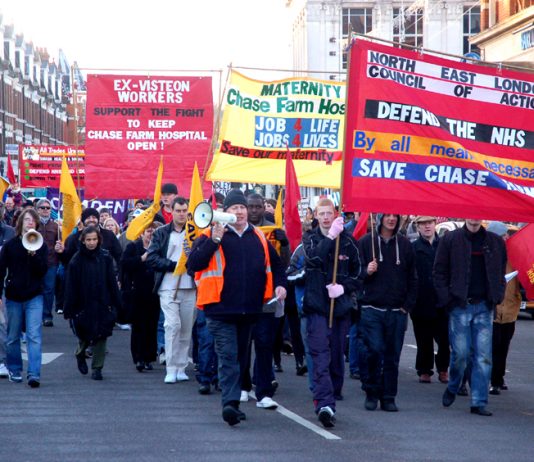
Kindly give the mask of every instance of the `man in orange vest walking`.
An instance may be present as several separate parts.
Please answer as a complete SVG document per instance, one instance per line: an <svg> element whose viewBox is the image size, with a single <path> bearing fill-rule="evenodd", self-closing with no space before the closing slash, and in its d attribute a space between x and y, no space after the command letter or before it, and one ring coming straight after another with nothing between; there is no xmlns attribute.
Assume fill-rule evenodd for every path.
<svg viewBox="0 0 534 462"><path fill-rule="evenodd" d="M260 230L248 223L247 204L246 199L240 190L231 190L224 201L224 211L236 215L237 221L233 225L217 223L196 240L187 263L188 272L195 272L195 279L198 285L197 298L197 306L205 311L208 327L214 338L215 348L219 361L219 384L222 391L222 418L230 425L234 425L247 418L239 408L241 389L241 372L248 362L247 352L253 326L261 314L263 305L274 297L282 301L286 295L286 284L285 273L279 256Z"/></svg>

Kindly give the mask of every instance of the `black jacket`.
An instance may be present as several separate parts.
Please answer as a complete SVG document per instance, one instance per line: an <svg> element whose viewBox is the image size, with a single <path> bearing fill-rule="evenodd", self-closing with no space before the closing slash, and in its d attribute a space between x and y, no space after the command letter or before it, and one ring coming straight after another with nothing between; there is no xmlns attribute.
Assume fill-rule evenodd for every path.
<svg viewBox="0 0 534 462"><path fill-rule="evenodd" d="M65 319L72 319L75 332L79 339L89 341L94 341L111 336L116 318L116 313L121 307L121 302L111 256L107 251L99 247L92 252L82 245L79 250L72 258L67 268L65 286L64 315Z"/></svg>
<svg viewBox="0 0 534 462"><path fill-rule="evenodd" d="M102 237L102 241L101 248L107 251L112 256L118 268L120 262L121 255L122 253L122 249L118 240L114 233L106 229L100 228L99 230ZM80 235L78 232L71 235L66 239L64 253L59 254L59 258L65 267L69 264L75 253L79 251L82 246L80 240L79 241Z"/></svg>
<svg viewBox="0 0 534 462"><path fill-rule="evenodd" d="M436 234L432 243L420 236L419 238L412 243L415 255L418 282L417 287L417 297L415 306L412 314L414 315L431 318L437 316L437 297L433 280L433 269L436 252L439 242L439 236Z"/></svg>
<svg viewBox="0 0 534 462"><path fill-rule="evenodd" d="M173 222L168 224L159 228L153 233L151 242L148 251L147 264L154 272L154 280L153 291L156 295L166 273L174 271L178 263L167 258L168 247L171 234L173 232L174 226Z"/></svg>
<svg viewBox="0 0 534 462"><path fill-rule="evenodd" d="M467 303L471 265L471 246L470 233L464 224L462 228L449 232L443 236L437 250L434 266L434 282L438 299L438 306L450 309L458 306L465 307ZM480 231L484 234L483 253L487 279L487 294L486 301L494 306L502 302L506 285L505 276L507 258L505 245L503 239L495 234L488 232L482 227Z"/></svg>
<svg viewBox="0 0 534 462"><path fill-rule="evenodd" d="M10 240L15 236L15 229L7 224L4 223L0 221L0 250L5 243Z"/></svg>
<svg viewBox="0 0 534 462"><path fill-rule="evenodd" d="M250 224L241 237L228 226L220 244L222 248L226 263L223 274L224 282L220 302L207 305L204 310L207 316L222 316L242 314L262 314L263 298L266 283L265 256L261 242ZM196 272L204 270L208 265L218 246L214 241L201 234L195 241L187 262L187 268L189 272ZM286 279L281 260L272 245L268 242L269 255L273 277L273 289L279 286L286 287Z"/></svg>
<svg viewBox="0 0 534 462"><path fill-rule="evenodd" d="M335 241L323 235L319 226L313 230L306 232L303 238L303 244L305 256L305 292L303 304L303 313L308 314L314 313L328 316L330 309L330 300L326 286L333 282L333 273L335 250ZM340 237L339 253L336 283L342 285L344 289L344 294L334 300L334 317L340 317L346 315L351 309L356 308L352 295L357 292L360 285L358 278L361 265L356 241L346 232L341 232Z"/></svg>
<svg viewBox="0 0 534 462"><path fill-rule="evenodd" d="M7 299L18 302L24 302L30 300L38 295L42 294L42 282L48 268L47 263L47 255L48 251L45 243L33 256L24 248L20 237L14 237L3 245L0 255L0 298L3 293L5 283L5 295Z"/></svg>
<svg viewBox="0 0 534 462"><path fill-rule="evenodd" d="M361 300L361 305L369 305L381 308L403 308L406 312L411 312L415 304L417 292L417 277L414 254L411 244L407 238L398 234L394 235L387 243L380 235L378 230L374 237L375 253L378 265L378 270L370 276L367 272L367 265L373 260L372 241L371 233L366 234L358 243L362 262L363 289ZM382 255L382 261L379 260Z"/></svg>

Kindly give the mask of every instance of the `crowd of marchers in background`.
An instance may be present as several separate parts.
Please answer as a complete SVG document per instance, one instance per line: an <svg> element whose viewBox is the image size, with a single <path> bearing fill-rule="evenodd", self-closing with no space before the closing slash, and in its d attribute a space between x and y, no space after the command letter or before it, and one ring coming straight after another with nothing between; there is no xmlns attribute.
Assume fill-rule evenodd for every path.
<svg viewBox="0 0 534 462"><path fill-rule="evenodd" d="M303 218L303 240L293 249L283 228L273 230L276 202L252 191L230 190L225 196L217 192L212 198L218 210L226 214L201 231L191 247L186 238L189 200L179 195L176 185L167 182L161 188L161 210L136 241L127 240L125 228L149 204L139 199L123 227L116 222L108 209L84 208L78 225L70 236L61 236L49 199L25 201L18 190L11 187L0 207L0 285L2 298L0 313L0 375L15 383L23 382L22 344L27 351L26 382L33 389L41 384L42 327L51 329L62 315L72 329L75 364L80 373L102 381L108 339L116 328L131 331L132 373L156 373L164 366L164 383L187 382L194 373L200 394L221 393L222 419L233 427L247 418L241 405L255 395L257 408L276 409L275 392L283 396L281 354L293 354L296 372L310 392L316 417L327 428L335 426L337 405L343 400L344 378L361 381L366 411L398 412L397 393L399 362L409 318L413 325L417 348L415 367L420 384L431 384L435 379L445 385L441 405L451 407L457 395L470 395L470 413L489 417L488 397L508 389L505 379L506 360L521 302L518 278L505 279L514 270L507 260L505 241L518 226L472 219L452 220L440 228L446 218L431 216L402 216L385 212L371 215L360 236L353 237L360 217L356 212L340 214L331 199L321 197ZM175 271L183 255L187 256L186 272Z"/></svg>

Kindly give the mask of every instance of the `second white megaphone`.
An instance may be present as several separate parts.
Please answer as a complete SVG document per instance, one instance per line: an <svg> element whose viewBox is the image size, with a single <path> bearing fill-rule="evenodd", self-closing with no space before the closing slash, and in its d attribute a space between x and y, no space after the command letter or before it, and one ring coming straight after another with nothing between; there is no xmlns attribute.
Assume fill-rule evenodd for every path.
<svg viewBox="0 0 534 462"><path fill-rule="evenodd" d="M206 228L215 222L223 224L231 224L236 223L237 219L236 215L230 213L220 212L216 210L213 210L210 204L206 202L202 202L198 204L193 213L193 220L196 226L202 229Z"/></svg>

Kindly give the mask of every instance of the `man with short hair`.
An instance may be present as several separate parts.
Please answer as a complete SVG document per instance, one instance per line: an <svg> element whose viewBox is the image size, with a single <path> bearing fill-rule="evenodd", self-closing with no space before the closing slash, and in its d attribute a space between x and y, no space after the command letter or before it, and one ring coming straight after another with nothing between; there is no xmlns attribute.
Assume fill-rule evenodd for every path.
<svg viewBox="0 0 534 462"><path fill-rule="evenodd" d="M13 221L14 215L16 211L14 199L15 198L7 196L5 200L5 213L3 219L6 224L10 226L13 226Z"/></svg>
<svg viewBox="0 0 534 462"><path fill-rule="evenodd" d="M48 249L48 269L43 281L43 325L47 327L53 326L53 308L55 289L56 276L59 262L58 255L55 250L55 246L59 240L58 227L57 223L51 219L51 202L45 198L39 200L36 207L40 222L39 230Z"/></svg>
<svg viewBox="0 0 534 462"><path fill-rule="evenodd" d="M248 363L247 352L253 326L263 311L263 305L273 297L282 301L286 295L286 280L279 256L260 230L248 223L247 203L244 194L239 190L231 190L224 200L224 211L236 215L236 221L233 225L217 223L196 239L187 263L188 271L194 272L198 287L197 303L200 309L204 309L209 329L214 338L216 352L218 357L219 385L222 390L222 419L233 427L247 417L239 409L241 390L242 372ZM260 388L264 385L261 378L256 384ZM265 407L258 402L258 407Z"/></svg>
<svg viewBox="0 0 534 462"><path fill-rule="evenodd" d="M329 199L320 199L316 207L315 216L320 224L317 228L306 233L303 238L303 244L305 255L305 288L303 304L303 313L306 320L306 334L309 351L311 355L313 376L312 380L315 411L320 422L326 427L333 427L335 423L336 400L341 400L345 365L344 350L345 340L349 330L352 312L356 306L353 298L359 286L360 260L357 245L351 235L344 231L343 218L337 215L333 202ZM339 239L339 249L336 282L333 283L334 275L336 239ZM333 324L329 325L330 305L334 299Z"/></svg>
<svg viewBox="0 0 534 462"><path fill-rule="evenodd" d="M161 208L154 218L154 221L158 221L164 224L170 224L173 220L173 207L174 201L178 194L178 189L176 185L172 183L166 183L162 185L161 192Z"/></svg>
<svg viewBox="0 0 534 462"><path fill-rule="evenodd" d="M486 231L482 224L481 220L467 219L463 227L450 232L443 236L437 250L434 266L434 282L438 298L438 306L449 309L449 340L452 348L449 372L449 382L442 399L443 406L448 407L455 401L469 358L471 358L471 413L483 416L491 416L492 412L486 409L488 401L488 390L492 366L492 331L493 311L496 305L503 301L505 289L506 249L503 239L495 234Z"/></svg>
<svg viewBox="0 0 534 462"><path fill-rule="evenodd" d="M414 220L420 237L412 243L415 254L418 282L418 289L416 303L411 315L417 347L416 364L415 364L420 383L430 383L435 361L438 378L441 383L448 383L448 368L450 356L450 350L448 336L448 317L446 309L436 307L437 299L433 281L433 267L439 240L436 230L436 218L432 216L417 216ZM434 354L434 340L438 346L437 355Z"/></svg>
<svg viewBox="0 0 534 462"><path fill-rule="evenodd" d="M173 221L155 231L148 252L147 265L153 269L155 273L154 293L159 295L161 308L164 314L166 375L164 381L168 384L190 380L185 371L188 364L188 354L195 317L196 301L195 285L191 276L187 274L177 276L173 274L182 253L187 251L185 237L185 226L187 221L188 207L188 201L181 197L175 197L172 206Z"/></svg>
<svg viewBox="0 0 534 462"><path fill-rule="evenodd" d="M100 217L99 218L99 225L101 229L104 228L105 223L107 219L112 218L112 215L110 209L105 207L101 207L99 210Z"/></svg>
<svg viewBox="0 0 534 462"><path fill-rule="evenodd" d="M398 388L398 376L399 364L407 322L407 313L411 312L415 303L417 292L417 279L414 253L409 240L399 234L400 216L395 214L377 214L376 219L377 224L376 233L368 233L359 242L363 273L363 290L361 300L361 318L359 326L365 348L365 354L367 361L367 369L361 374L362 388L366 393L365 408L370 411L376 410L379 401L382 410L389 412L398 412L395 400Z"/></svg>

